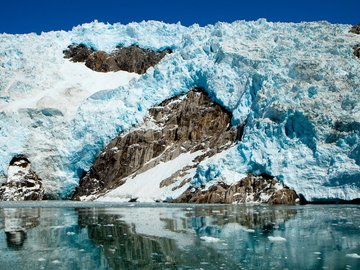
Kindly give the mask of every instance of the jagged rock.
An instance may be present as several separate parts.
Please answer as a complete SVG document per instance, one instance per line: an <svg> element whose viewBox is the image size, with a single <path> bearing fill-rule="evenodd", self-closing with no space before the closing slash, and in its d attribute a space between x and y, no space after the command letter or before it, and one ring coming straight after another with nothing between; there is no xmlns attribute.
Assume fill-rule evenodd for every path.
<svg viewBox="0 0 360 270"><path fill-rule="evenodd" d="M145 73L148 68L157 65L165 55L172 52L169 48L162 51L157 52L146 49L144 49L134 45L129 47L118 47L109 54L109 53L102 51L95 51L91 48L89 48L82 44L78 45L74 44L69 46L67 50L64 50L64 57L67 58L74 62L84 62L87 67L95 71L102 72L117 71L121 70L141 74Z"/></svg>
<svg viewBox="0 0 360 270"><path fill-rule="evenodd" d="M358 24L353 26L349 31L351 33L360 34L360 23Z"/></svg>
<svg viewBox="0 0 360 270"><path fill-rule="evenodd" d="M92 48L90 48L83 44L79 44L79 45L74 44L67 47L69 48L63 52L65 58L69 58L74 62L85 62L94 51Z"/></svg>
<svg viewBox="0 0 360 270"><path fill-rule="evenodd" d="M221 182L211 186L207 190L203 190L200 188L191 187L187 190L178 198L173 201L175 203L214 203L221 204L244 203L256 203L279 204L293 204L297 201L298 197L295 191L281 185L277 180L267 176L258 176L248 175L247 177L231 185Z"/></svg>
<svg viewBox="0 0 360 270"><path fill-rule="evenodd" d="M202 149L203 154L196 159L197 164L204 158L211 156L231 146L239 137L242 131L230 126L231 114L220 106L212 102L208 95L198 89L189 92L186 96L170 99L149 110L150 116L141 127L114 139L99 156L90 170L80 182L79 186L76 190L73 199L78 199L82 196L98 194L119 186L124 183L124 178L132 174L143 172L155 166L159 163L171 160L186 152L194 152ZM171 179L166 179L165 185L171 183Z"/></svg>
<svg viewBox="0 0 360 270"><path fill-rule="evenodd" d="M357 45L353 47L354 51L355 52L353 52L356 57L360 58L360 44L357 44Z"/></svg>
<svg viewBox="0 0 360 270"><path fill-rule="evenodd" d="M11 201L34 200L42 200L44 196L44 191L41 180L37 175L31 168L31 163L24 155L19 155L14 157L11 161L9 165L7 182L1 185L0 190L0 201Z"/></svg>

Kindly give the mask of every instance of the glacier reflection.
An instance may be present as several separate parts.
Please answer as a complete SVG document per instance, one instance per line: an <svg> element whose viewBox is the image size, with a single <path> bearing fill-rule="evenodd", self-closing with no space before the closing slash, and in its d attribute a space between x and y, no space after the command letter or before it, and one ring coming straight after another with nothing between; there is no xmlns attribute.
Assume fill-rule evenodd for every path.
<svg viewBox="0 0 360 270"><path fill-rule="evenodd" d="M130 205L116 208L10 208L0 209L0 264L6 269L44 269L233 269L360 269L360 224L360 206L283 206L279 207L257 206L194 206Z"/></svg>

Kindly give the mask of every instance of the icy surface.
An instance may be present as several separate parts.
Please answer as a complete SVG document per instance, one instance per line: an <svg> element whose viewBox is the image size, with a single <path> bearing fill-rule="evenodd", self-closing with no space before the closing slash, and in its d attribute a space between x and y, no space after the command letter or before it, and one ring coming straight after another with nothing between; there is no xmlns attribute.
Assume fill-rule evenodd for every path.
<svg viewBox="0 0 360 270"><path fill-rule="evenodd" d="M141 123L149 108L167 98L185 93L196 86L204 88L214 100L225 107L233 113L233 124L246 123L243 141L229 150L206 161L199 167L193 180L194 185L219 179L235 181L231 176L247 173L267 173L276 177L309 199L335 198L348 199L358 198L360 190L360 76L360 60L352 54L352 47L360 41L360 35L349 34L350 25L334 25L324 22L292 24L288 23L273 23L262 20L250 22L219 23L202 27L195 25L187 28L177 24L167 24L151 21L125 25L117 24L112 25L95 22L76 27L71 31L21 35L0 34L0 181L4 182L8 173L7 167L14 154L26 154L32 163L33 168L43 180L46 190L66 198L72 191L84 170L88 170L97 155L111 139L121 132ZM100 50L110 51L118 45L135 45L156 50L172 48L175 52L165 57L155 68L151 68L142 76L122 72L114 73L96 73L79 64L71 63L63 58L62 50L72 43L83 43Z"/></svg>

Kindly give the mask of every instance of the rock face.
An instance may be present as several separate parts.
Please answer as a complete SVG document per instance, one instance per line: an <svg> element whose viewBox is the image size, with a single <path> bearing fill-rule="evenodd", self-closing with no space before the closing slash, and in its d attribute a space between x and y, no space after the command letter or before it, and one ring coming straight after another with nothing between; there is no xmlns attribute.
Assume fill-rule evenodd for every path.
<svg viewBox="0 0 360 270"><path fill-rule="evenodd" d="M82 44L78 45L74 44L69 46L67 50L64 50L64 57L69 59L74 62L84 62L87 67L95 71L102 72L118 71L121 70L141 74L145 73L148 68L157 64L167 54L172 52L171 49L167 49L157 52L146 49L144 49L134 45L129 47L118 47L109 54L109 53L102 51L97 51Z"/></svg>
<svg viewBox="0 0 360 270"><path fill-rule="evenodd" d="M222 204L243 203L256 203L279 204L296 204L298 197L295 191L283 186L276 180L268 176L258 176L248 175L247 177L231 185L221 182L211 186L207 190L203 190L200 188L190 188L174 201L176 203L218 203Z"/></svg>
<svg viewBox="0 0 360 270"><path fill-rule="evenodd" d="M203 159L225 150L241 137L241 128L235 128L230 126L231 114L221 107L211 101L208 95L198 89L194 89L184 96L167 100L155 107L151 108L149 112L150 116L142 126L114 139L99 156L90 170L81 181L72 198L78 200L82 196L88 196L94 194L98 194L122 185L125 177L135 173L140 173L152 168L161 162L165 162L173 159L184 153L202 150L202 154L196 158L197 164ZM172 176L160 185L168 185L173 182Z"/></svg>
<svg viewBox="0 0 360 270"><path fill-rule="evenodd" d="M356 25L355 25L351 28L349 32L352 33L356 34L360 34L360 23ZM356 57L360 58L360 44L358 44L353 47L354 52L353 52Z"/></svg>
<svg viewBox="0 0 360 270"><path fill-rule="evenodd" d="M90 55L95 52L93 49L88 47L83 44L79 44L79 45L74 44L69 46L68 45L68 49L63 51L64 55L64 58L69 58L74 62L86 62Z"/></svg>
<svg viewBox="0 0 360 270"><path fill-rule="evenodd" d="M357 44L357 45L353 47L354 51L354 55L359 58L360 58L360 44Z"/></svg>
<svg viewBox="0 0 360 270"><path fill-rule="evenodd" d="M0 190L0 201L11 201L34 200L42 200L44 196L44 191L41 180L37 175L31 168L31 163L26 157L22 155L18 155L13 158L10 163L8 171L8 177L7 182L1 185Z"/></svg>
<svg viewBox="0 0 360 270"><path fill-rule="evenodd" d="M360 23L358 24L353 26L349 31L351 33L360 34Z"/></svg>

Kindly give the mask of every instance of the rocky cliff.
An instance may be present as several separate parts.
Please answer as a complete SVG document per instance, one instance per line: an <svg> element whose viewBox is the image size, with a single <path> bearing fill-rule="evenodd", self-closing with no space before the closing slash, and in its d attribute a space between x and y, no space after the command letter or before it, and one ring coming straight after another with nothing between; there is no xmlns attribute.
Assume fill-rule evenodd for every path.
<svg viewBox="0 0 360 270"><path fill-rule="evenodd" d="M235 142L241 139L243 126L235 127L230 126L231 114L214 102L200 89L194 89L184 96L168 100L150 109L149 116L144 125L114 139L100 155L88 173L81 179L80 184L73 195L73 199L93 199L107 192L117 188L126 182L131 182L133 177L128 176L144 173L158 165L173 160L183 153L200 151L199 155L194 158L192 166L185 166L159 183L159 189L173 184L190 170L194 168L203 160L230 147ZM248 176L231 185L221 182L207 188L203 187L195 188L191 186L177 198L173 198L172 202L181 203L258 203L281 204L294 204L298 197L294 191L284 186L270 176ZM185 179L172 189L181 187L191 179ZM136 194L129 190L130 200L137 200Z"/></svg>
<svg viewBox="0 0 360 270"><path fill-rule="evenodd" d="M152 168L160 163L175 159L182 153L195 152L201 152L197 157L193 166L183 168L175 173L169 178L162 181L161 186L172 184L176 178L187 170L195 167L202 160L226 149L241 137L241 127L230 127L231 114L211 100L207 94L199 89L194 89L184 96L167 100L149 110L149 116L143 125L114 139L99 156L90 170L80 181L79 186L76 190L73 199L78 199L82 196L98 195L122 185L126 177L135 173L139 174Z"/></svg>

